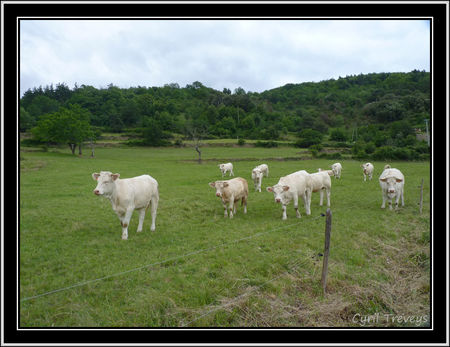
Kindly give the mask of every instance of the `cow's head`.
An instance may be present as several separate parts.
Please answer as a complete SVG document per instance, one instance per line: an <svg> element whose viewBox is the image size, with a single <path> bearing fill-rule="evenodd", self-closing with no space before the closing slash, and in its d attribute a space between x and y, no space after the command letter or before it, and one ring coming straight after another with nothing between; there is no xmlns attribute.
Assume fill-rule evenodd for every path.
<svg viewBox="0 0 450 347"><path fill-rule="evenodd" d="M218 197L222 197L224 189L228 187L230 185L225 181L214 181L216 182L211 182L210 181L209 186L216 189L216 196Z"/></svg>
<svg viewBox="0 0 450 347"><path fill-rule="evenodd" d="M114 188L114 184L117 179L119 178L120 174L116 173L117 174L113 174L110 172L106 171L102 171L99 173L94 173L92 174L92 178L97 181L97 186L94 190L93 193L96 195L104 195L108 196L111 195Z"/></svg>
<svg viewBox="0 0 450 347"><path fill-rule="evenodd" d="M262 170L257 169L253 169L255 170L252 170L252 179L254 179L258 178L258 179L262 178L263 174L261 171Z"/></svg>
<svg viewBox="0 0 450 347"><path fill-rule="evenodd" d="M399 183L403 182L403 179L394 177L387 177L383 178L380 178L380 181L386 183L386 191L389 198L391 199L395 197L397 189L397 183Z"/></svg>
<svg viewBox="0 0 450 347"><path fill-rule="evenodd" d="M289 200L287 195L285 193L289 191L289 187L290 186L277 184L271 187L267 187L266 189L268 192L272 192L274 195L274 199L276 203L285 203Z"/></svg>

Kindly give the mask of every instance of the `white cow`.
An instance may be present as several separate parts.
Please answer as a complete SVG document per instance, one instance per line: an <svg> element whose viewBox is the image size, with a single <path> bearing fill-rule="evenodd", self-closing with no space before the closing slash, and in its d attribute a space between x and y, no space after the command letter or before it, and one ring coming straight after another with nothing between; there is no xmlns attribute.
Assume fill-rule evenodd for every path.
<svg viewBox="0 0 450 347"><path fill-rule="evenodd" d="M261 164L253 169L252 172L252 178L254 182L255 190L261 192L261 188L262 178L264 174L267 178L269 173L268 165L266 164Z"/></svg>
<svg viewBox="0 0 450 347"><path fill-rule="evenodd" d="M222 178L229 170L230 172L229 176L234 176L233 169L233 164L231 163L222 163L224 164L219 164L219 167L221 171L222 175Z"/></svg>
<svg viewBox="0 0 450 347"><path fill-rule="evenodd" d="M331 184L330 173L329 171L322 171L319 168L319 172L310 174L310 175L312 179L312 192L320 192L320 206L324 205L323 204L323 198L324 190L326 191L327 197L327 206L330 207ZM330 169L331 173L333 172Z"/></svg>
<svg viewBox="0 0 450 347"><path fill-rule="evenodd" d="M374 168L373 163L372 165L369 161L368 163L362 164L361 167L363 170L364 181L366 181L366 176L368 176L370 181L372 179Z"/></svg>
<svg viewBox="0 0 450 347"><path fill-rule="evenodd" d="M301 170L280 178L278 183L272 187L268 187L266 188L268 192L273 192L275 201L277 203L281 203L283 212L282 219L287 220L286 210L286 206L292 199L294 202L294 209L295 209L297 218L301 218L301 215L298 209L298 197L300 196L303 200L307 216L310 215L310 208L312 188L312 180L310 175L305 170Z"/></svg>
<svg viewBox="0 0 450 347"><path fill-rule="evenodd" d="M333 163L335 164L331 165L331 168L334 174L335 178L336 180L336 178L340 178L341 174L342 166L340 163Z"/></svg>
<svg viewBox="0 0 450 347"><path fill-rule="evenodd" d="M405 181L404 176L401 171L395 168L386 168L382 173L379 178L380 186L381 186L383 202L382 203L381 208L385 208L385 203L387 199L389 207L392 211L392 199L396 198L395 199L396 209L398 208L399 199L401 198L402 206L404 206L404 185Z"/></svg>
<svg viewBox="0 0 450 347"><path fill-rule="evenodd" d="M229 218L233 218L233 214L236 214L236 207L235 203L241 199L241 206L244 205L244 214L247 213L248 186L247 181L243 178L237 177L232 179L224 181L220 181L210 182L209 184L211 187L216 189L216 196L221 198L223 204L224 210L224 217L228 217L227 209L229 209Z"/></svg>
<svg viewBox="0 0 450 347"><path fill-rule="evenodd" d="M151 203L151 212L152 218L151 231L155 231L155 223L159 198L158 185L157 181L149 175L144 175L126 179L119 179L120 173L113 174L107 171L100 171L102 172L92 174L93 179L98 182L96 187L93 192L96 195L103 196L111 201L112 207L115 212L118 216L121 222L122 230L122 239L125 240L128 238L128 227L132 214L135 209L139 211L139 223L137 233L142 231L146 211Z"/></svg>

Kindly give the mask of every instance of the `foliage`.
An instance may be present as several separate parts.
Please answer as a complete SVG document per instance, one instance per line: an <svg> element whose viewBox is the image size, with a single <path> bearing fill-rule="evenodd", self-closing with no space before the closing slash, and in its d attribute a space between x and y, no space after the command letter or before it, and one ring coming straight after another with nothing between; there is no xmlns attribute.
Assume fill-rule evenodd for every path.
<svg viewBox="0 0 450 347"><path fill-rule="evenodd" d="M65 143L69 145L72 150L72 154L74 155L75 147L85 141L93 138L94 134L89 121L90 117L90 112L77 105L70 105L66 108L62 106L59 111L41 116L36 126L32 130L35 139L41 142L50 143L56 143L60 144Z"/></svg>
<svg viewBox="0 0 450 347"><path fill-rule="evenodd" d="M91 113L90 124L114 132L121 132L125 128L142 128L150 124L166 133L173 133L189 135L187 129L201 129L208 137L227 138L241 138L263 140L276 140L287 134L297 134L300 139L296 145L306 147L319 142L315 139L301 135L303 130L313 130L325 136L329 133L329 141L341 142L362 140L378 148L384 146L404 147L418 145L415 136L416 129L425 130L424 120L430 118L430 73L416 70L407 73L377 73L356 75L313 83L290 84L260 93L245 91L241 86L232 91L225 87L221 92L208 87L197 81L182 87L175 83L167 84L162 87L142 87L120 88L112 84L100 89L87 85L75 86L72 90L63 83L55 86L38 87L27 91L20 100L20 131L29 131L43 115L56 112L62 107L67 108L69 104L77 104ZM143 142L154 143L146 138ZM374 152L372 147L367 152Z"/></svg>

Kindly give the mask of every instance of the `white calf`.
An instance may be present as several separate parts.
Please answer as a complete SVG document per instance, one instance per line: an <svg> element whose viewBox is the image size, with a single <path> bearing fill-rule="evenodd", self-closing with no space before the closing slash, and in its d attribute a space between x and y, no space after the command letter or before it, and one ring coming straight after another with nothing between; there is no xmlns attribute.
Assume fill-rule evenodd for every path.
<svg viewBox="0 0 450 347"><path fill-rule="evenodd" d="M373 163L372 165L369 161L368 163L362 164L361 167L363 170L364 181L366 181L366 174L369 178L369 180L373 180L372 179L374 168Z"/></svg>
<svg viewBox="0 0 450 347"><path fill-rule="evenodd" d="M385 208L385 203L387 199L389 207L392 211L392 199L395 199L396 209L398 208L399 199L401 198L402 206L404 206L404 185L405 181L404 176L398 169L392 168L388 168L383 171L379 178L380 185L382 192L382 196L383 200L381 208Z"/></svg>
<svg viewBox="0 0 450 347"><path fill-rule="evenodd" d="M320 171L320 169L319 168L319 172L310 174L312 181L312 192L320 192L320 206L324 205L323 204L323 198L324 190L326 191L327 197L327 206L330 207L331 182L330 175L328 171Z"/></svg>
<svg viewBox="0 0 450 347"><path fill-rule="evenodd" d="M331 165L331 168L334 174L335 178L340 178L341 174L342 166L340 163L333 163L335 164Z"/></svg>
<svg viewBox="0 0 450 347"><path fill-rule="evenodd" d="M122 239L125 240L128 238L128 227L132 214L135 209L139 211L139 223L137 233L142 231L146 211L151 203L151 212L152 218L151 231L155 231L155 223L159 198L158 185L157 181L149 175L144 175L132 178L124 179L119 179L119 173L113 174L107 171L100 171L102 172L92 174L93 179L97 181L97 186L93 191L95 195L103 196L111 201L112 207L115 212L118 216L121 222L122 230Z"/></svg>
<svg viewBox="0 0 450 347"><path fill-rule="evenodd" d="M227 208L229 211L229 217L233 219L233 214L236 214L236 207L235 203L241 199L241 205L244 205L244 213L248 213L247 212L248 184L246 180L240 177L236 177L236 178L225 181L220 181L210 182L209 184L211 187L216 189L216 196L221 198L223 204L224 210L224 217L228 217Z"/></svg>
<svg viewBox="0 0 450 347"><path fill-rule="evenodd" d="M281 203L283 212L282 219L287 220L286 210L286 206L292 199L294 202L294 209L295 209L297 218L301 218L301 215L298 209L298 197L300 196L303 200L307 216L310 215L310 208L312 188L312 180L310 175L306 171L302 170L280 178L278 183L272 187L268 187L266 188L268 192L273 192L275 201L277 203Z"/></svg>
<svg viewBox="0 0 450 347"><path fill-rule="evenodd" d="M234 176L233 169L233 164L231 163L226 163L222 164L219 164L219 167L221 171L222 175L222 178L229 170L230 172L229 176Z"/></svg>
<svg viewBox="0 0 450 347"><path fill-rule="evenodd" d="M267 178L268 176L269 170L267 165L265 164L261 164L253 169L252 172L252 178L254 182L255 190L261 192L261 188L262 178L264 174Z"/></svg>

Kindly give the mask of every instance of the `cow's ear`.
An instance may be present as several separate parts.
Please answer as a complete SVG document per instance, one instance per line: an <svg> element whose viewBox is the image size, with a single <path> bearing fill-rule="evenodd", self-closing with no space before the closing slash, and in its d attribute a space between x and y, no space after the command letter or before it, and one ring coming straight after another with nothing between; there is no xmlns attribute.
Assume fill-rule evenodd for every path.
<svg viewBox="0 0 450 347"><path fill-rule="evenodd" d="M213 188L215 188L215 182L210 182L209 185L210 186Z"/></svg>
<svg viewBox="0 0 450 347"><path fill-rule="evenodd" d="M379 180L383 182L386 182L387 180L387 178L380 178Z"/></svg>
<svg viewBox="0 0 450 347"><path fill-rule="evenodd" d="M111 176L113 180L114 181L120 177L120 174L118 173L114 174L111 175Z"/></svg>
<svg viewBox="0 0 450 347"><path fill-rule="evenodd" d="M224 182L223 184L223 188L224 186L225 188L229 186L230 185L226 182Z"/></svg>
<svg viewBox="0 0 450 347"><path fill-rule="evenodd" d="M269 192L273 192L273 187L268 187L265 189Z"/></svg>
<svg viewBox="0 0 450 347"><path fill-rule="evenodd" d="M98 173L92 173L92 177L94 180L98 180L98 177L101 175Z"/></svg>
<svg viewBox="0 0 450 347"><path fill-rule="evenodd" d="M398 182L398 183L403 181L403 179L397 178L396 177L396 182Z"/></svg>
<svg viewBox="0 0 450 347"><path fill-rule="evenodd" d="M283 191L288 191L289 190L289 186L283 186Z"/></svg>

